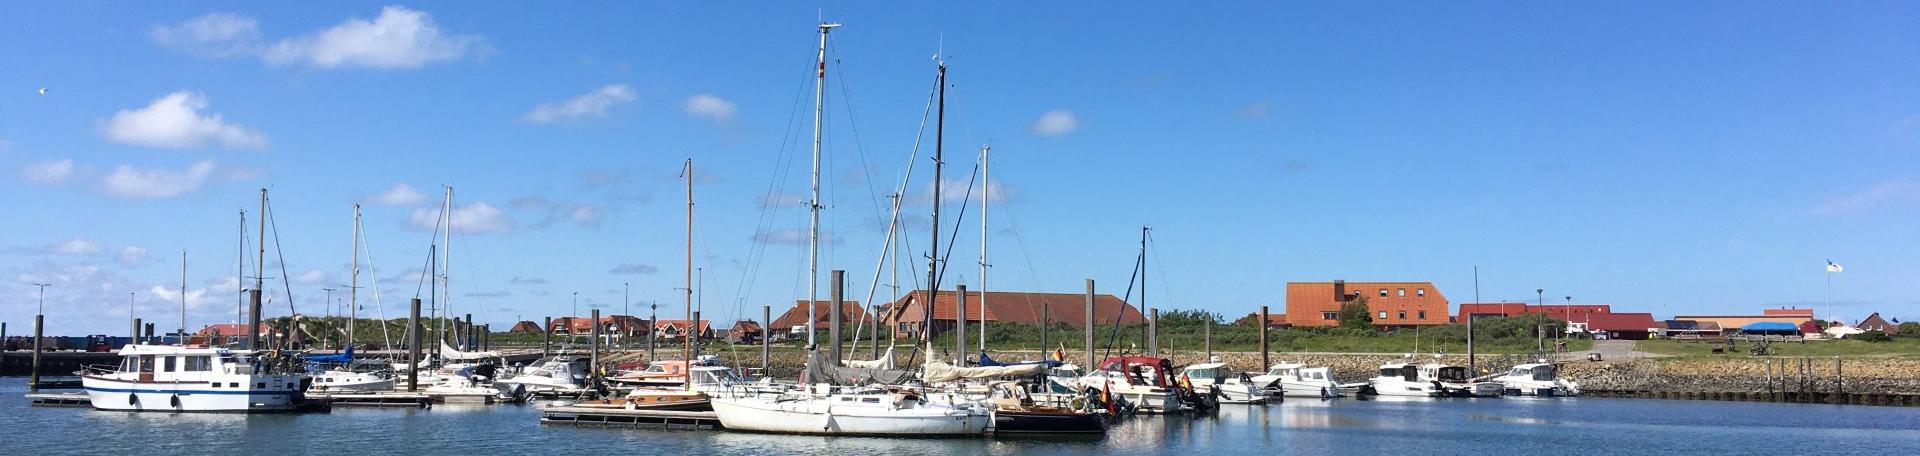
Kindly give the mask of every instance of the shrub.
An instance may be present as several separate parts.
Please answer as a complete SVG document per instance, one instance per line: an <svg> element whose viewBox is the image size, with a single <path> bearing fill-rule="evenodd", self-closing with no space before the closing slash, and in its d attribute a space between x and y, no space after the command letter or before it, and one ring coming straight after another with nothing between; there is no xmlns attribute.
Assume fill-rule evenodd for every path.
<svg viewBox="0 0 1920 456"><path fill-rule="evenodd" d="M1891 341L1892 337L1882 331L1876 330L1872 330L1850 337L1852 339L1874 343Z"/></svg>

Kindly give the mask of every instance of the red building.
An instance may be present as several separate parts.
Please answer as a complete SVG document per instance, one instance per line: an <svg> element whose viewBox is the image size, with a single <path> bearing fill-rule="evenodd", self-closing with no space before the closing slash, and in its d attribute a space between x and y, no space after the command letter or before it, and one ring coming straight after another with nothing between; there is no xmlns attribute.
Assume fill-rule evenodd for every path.
<svg viewBox="0 0 1920 456"><path fill-rule="evenodd" d="M1487 317L1492 316L1505 317L1526 314L1542 314L1552 318L1567 320L1577 325L1584 322L1583 315L1606 314L1612 313L1609 304L1557 304L1539 305L1520 303L1468 303L1459 305L1457 321L1464 322L1470 317Z"/></svg>
<svg viewBox="0 0 1920 456"><path fill-rule="evenodd" d="M1790 307L1786 308L1779 308L1763 309L1763 315L1768 316L1799 316L1811 318L1815 316L1814 308L1805 308Z"/></svg>
<svg viewBox="0 0 1920 456"><path fill-rule="evenodd" d="M1865 331L1881 331L1889 335L1894 335L1899 333L1899 326L1889 322L1881 317L1879 313L1875 312L1865 319L1861 320L1854 326L1859 329Z"/></svg>
<svg viewBox="0 0 1920 456"><path fill-rule="evenodd" d="M1285 322L1296 327L1322 327L1339 325L1338 313L1342 304L1357 298L1365 297L1373 325L1381 327L1400 327L1448 324L1449 303L1443 294L1430 282L1350 282L1336 280L1331 282L1291 282L1286 286Z"/></svg>
<svg viewBox="0 0 1920 456"><path fill-rule="evenodd" d="M1588 320L1583 323L1589 332L1599 337L1603 335L1608 338L1614 339L1637 340L1646 340L1653 331L1660 327L1660 323L1656 322L1650 313L1594 313L1581 316Z"/></svg>
<svg viewBox="0 0 1920 456"><path fill-rule="evenodd" d="M986 306L986 321L1030 324L1041 323L1043 319L1050 323L1062 323L1077 327L1085 325L1086 296L1082 294L1063 293L1009 292L990 291L985 294ZM882 319L901 336L908 336L917 331L925 316L921 301L925 300L926 291L921 290L909 294L887 305L886 309L895 309ZM1115 296L1108 294L1096 294L1094 301L1095 324L1110 325L1117 319L1124 324L1136 324L1146 321L1139 310ZM933 311L933 328L936 335L955 326L956 292L942 291L937 296ZM966 317L970 324L979 324L982 293L970 290L967 294L967 308Z"/></svg>
<svg viewBox="0 0 1920 456"><path fill-rule="evenodd" d="M790 331L797 327L805 327L808 314L804 300L796 300L792 307L773 321L770 326L776 331ZM850 330L866 318L866 314L859 301L842 301L841 320L844 330ZM830 330L832 316L831 312L832 304L829 300L815 301L813 311L816 320L813 325L814 330Z"/></svg>

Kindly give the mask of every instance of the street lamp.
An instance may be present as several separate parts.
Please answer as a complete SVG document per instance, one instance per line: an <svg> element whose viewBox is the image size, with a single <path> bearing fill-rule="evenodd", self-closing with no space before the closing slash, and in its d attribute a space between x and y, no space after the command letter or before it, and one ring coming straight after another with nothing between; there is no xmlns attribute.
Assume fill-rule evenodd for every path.
<svg viewBox="0 0 1920 456"><path fill-rule="evenodd" d="M39 301L37 313L40 314L44 314L44 292L45 288L51 286L51 284L43 283L33 283L32 285L39 288Z"/></svg>

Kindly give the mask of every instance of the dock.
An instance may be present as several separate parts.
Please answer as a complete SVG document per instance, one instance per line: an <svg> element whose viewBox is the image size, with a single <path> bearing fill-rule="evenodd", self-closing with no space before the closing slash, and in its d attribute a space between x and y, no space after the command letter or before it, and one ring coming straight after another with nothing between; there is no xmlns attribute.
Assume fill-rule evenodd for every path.
<svg viewBox="0 0 1920 456"><path fill-rule="evenodd" d="M334 406L341 407L394 407L427 408L433 401L432 397L423 393L391 392L326 393L314 393L308 392L305 397L310 400L327 402Z"/></svg>
<svg viewBox="0 0 1920 456"><path fill-rule="evenodd" d="M32 406L57 407L91 407L91 400L89 395L85 393L31 393L24 395L30 400Z"/></svg>
<svg viewBox="0 0 1920 456"><path fill-rule="evenodd" d="M567 406L550 406L542 409L541 424L623 428L689 430L724 430L714 411L677 411L631 410L611 408Z"/></svg>

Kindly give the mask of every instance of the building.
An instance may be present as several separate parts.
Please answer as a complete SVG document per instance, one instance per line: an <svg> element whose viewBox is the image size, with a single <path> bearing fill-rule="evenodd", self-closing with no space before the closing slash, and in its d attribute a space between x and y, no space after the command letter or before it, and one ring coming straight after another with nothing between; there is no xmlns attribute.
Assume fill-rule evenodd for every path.
<svg viewBox="0 0 1920 456"><path fill-rule="evenodd" d="M1459 305L1457 322L1465 322L1467 318L1506 317L1525 314L1541 314L1553 318L1579 323L1582 315L1612 313L1610 304L1553 304L1541 305L1521 303L1466 303Z"/></svg>
<svg viewBox="0 0 1920 456"><path fill-rule="evenodd" d="M1380 327L1400 327L1442 325L1449 322L1449 304L1444 295L1430 282L1350 282L1337 280L1330 282L1290 282L1286 288L1285 321L1294 327L1325 327L1339 325L1338 314L1342 304L1358 298L1365 298L1373 325Z"/></svg>
<svg viewBox="0 0 1920 456"><path fill-rule="evenodd" d="M688 333L688 320L681 319L677 320L663 320L657 321L654 327L658 338L664 340L676 340ZM711 320L701 319L696 326L697 337L703 339L709 339L714 337L714 333L711 327Z"/></svg>
<svg viewBox="0 0 1920 456"><path fill-rule="evenodd" d="M1072 293L1014 292L989 291L985 293L987 323L1020 323L1024 324L1061 323L1077 327L1085 326L1086 295ZM889 303L886 308L896 309L881 319L900 336L911 336L918 332L925 317L923 304L927 291L917 290ZM1095 324L1112 324L1117 321L1123 324L1143 323L1145 319L1138 309L1115 296L1108 294L1095 294L1094 299ZM955 312L957 293L944 291L937 294L933 308L933 330L936 335L956 325ZM970 290L967 294L967 307L966 318L969 324L978 324L982 293Z"/></svg>
<svg viewBox="0 0 1920 456"><path fill-rule="evenodd" d="M727 333L726 340L731 343L738 344L749 344L758 343L765 334L759 323L751 320L739 320L731 327Z"/></svg>
<svg viewBox="0 0 1920 456"><path fill-rule="evenodd" d="M1290 326L1287 322L1285 313L1269 313L1266 317L1266 327L1270 329L1286 328ZM1251 325L1260 318L1259 314L1255 312L1234 321L1230 324L1239 325Z"/></svg>
<svg viewBox="0 0 1920 456"><path fill-rule="evenodd" d="M791 332L803 334L809 312L803 300L796 300L792 306L769 325L776 331ZM844 330L850 330L868 317L859 301L842 301L841 320ZM816 330L821 331L830 330L832 301L820 300L814 302L813 311L816 320L812 326Z"/></svg>
<svg viewBox="0 0 1920 456"><path fill-rule="evenodd" d="M537 334L541 332L540 325L534 322L522 320L516 323L509 329L508 333L528 333Z"/></svg>
<svg viewBox="0 0 1920 456"><path fill-rule="evenodd" d="M1676 315L1673 320L1689 320L1699 323L1713 323L1726 332L1736 332L1751 324L1758 323L1784 323L1797 328L1803 323L1814 320L1811 316L1788 315Z"/></svg>
<svg viewBox="0 0 1920 456"><path fill-rule="evenodd" d="M246 343L247 331L247 325L235 323L220 323L207 325L193 334L188 341L206 345L215 345L236 346ZM262 322L259 327L258 334L262 341L269 337L284 337L284 334L278 334L275 329L270 323ZM175 341L179 340L177 335L164 337L173 337Z"/></svg>
<svg viewBox="0 0 1920 456"><path fill-rule="evenodd" d="M644 336L650 331L648 320L626 315L602 316L600 321L603 335L611 335L625 337L637 337Z"/></svg>
<svg viewBox="0 0 1920 456"><path fill-rule="evenodd" d="M1599 338L1634 340L1647 340L1651 334L1659 328L1660 324L1656 322L1650 313L1593 313L1580 316L1588 320L1584 323L1569 323L1573 324L1584 324L1586 330Z"/></svg>
<svg viewBox="0 0 1920 456"><path fill-rule="evenodd" d="M1876 312L1854 325L1858 329L1865 331L1881 331L1889 335L1894 335L1899 333L1899 326L1882 318L1878 312Z"/></svg>
<svg viewBox="0 0 1920 456"><path fill-rule="evenodd" d="M1686 340L1709 339L1721 339L1725 337L1723 330L1716 322L1701 322L1690 320L1666 320L1658 323L1659 333L1665 338Z"/></svg>
<svg viewBox="0 0 1920 456"><path fill-rule="evenodd" d="M1810 318L1814 317L1815 313L1813 308L1807 308L1787 307L1785 308L1777 308L1763 309L1762 315L1769 316L1802 316Z"/></svg>

